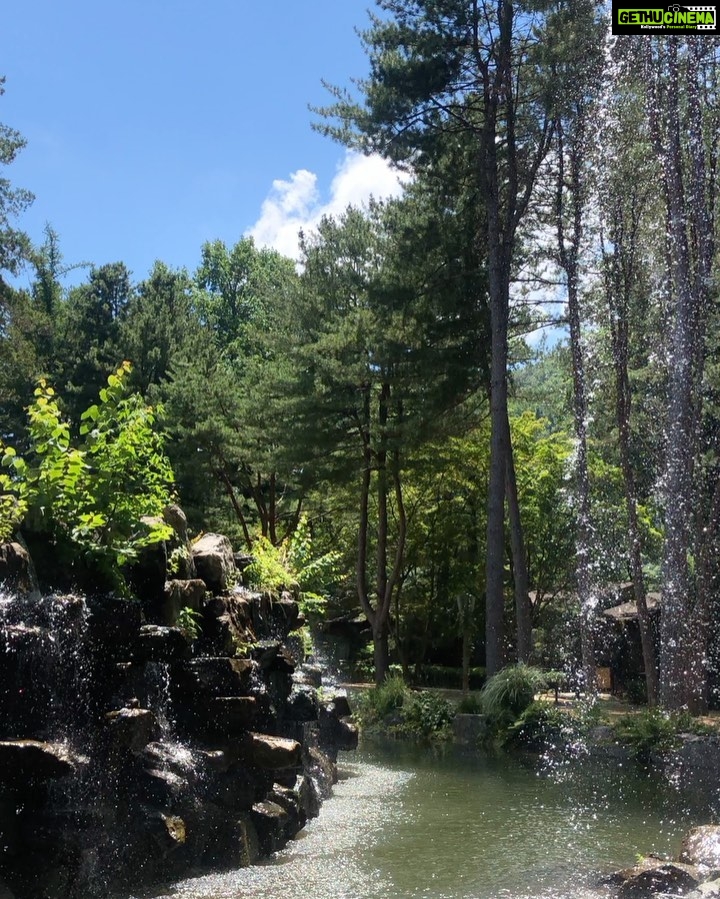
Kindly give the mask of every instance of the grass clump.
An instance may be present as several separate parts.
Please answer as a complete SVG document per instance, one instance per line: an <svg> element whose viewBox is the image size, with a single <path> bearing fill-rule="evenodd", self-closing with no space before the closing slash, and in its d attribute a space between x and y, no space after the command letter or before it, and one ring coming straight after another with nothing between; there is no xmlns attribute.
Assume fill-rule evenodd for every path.
<svg viewBox="0 0 720 899"><path fill-rule="evenodd" d="M546 686L542 670L520 663L505 668L488 680L480 694L483 713L490 723L495 723L499 728L511 726L534 700L535 694Z"/></svg>

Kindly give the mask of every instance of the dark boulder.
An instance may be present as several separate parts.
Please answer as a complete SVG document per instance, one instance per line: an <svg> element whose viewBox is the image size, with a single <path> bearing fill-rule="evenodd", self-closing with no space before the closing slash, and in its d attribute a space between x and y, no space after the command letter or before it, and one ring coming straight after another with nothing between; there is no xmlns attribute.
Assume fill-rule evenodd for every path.
<svg viewBox="0 0 720 899"><path fill-rule="evenodd" d="M30 740L9 740L0 742L0 783L21 784L27 781L40 780L52 780L67 777L76 773L80 768L88 763L88 759L73 752L63 744Z"/></svg>
<svg viewBox="0 0 720 899"><path fill-rule="evenodd" d="M619 885L617 895L619 899L649 899L658 894L684 894L696 888L702 882L697 870L691 866L649 856L637 865L619 872L610 878L610 882Z"/></svg>
<svg viewBox="0 0 720 899"><path fill-rule="evenodd" d="M155 625L143 625L140 629L137 640L135 656L137 661L146 662L174 662L189 658L191 653L190 646L187 636L180 628Z"/></svg>
<svg viewBox="0 0 720 899"><path fill-rule="evenodd" d="M140 751L159 736L159 728L156 715L148 709L134 708L124 708L107 713L105 717L108 729L108 733L111 747L116 750Z"/></svg>

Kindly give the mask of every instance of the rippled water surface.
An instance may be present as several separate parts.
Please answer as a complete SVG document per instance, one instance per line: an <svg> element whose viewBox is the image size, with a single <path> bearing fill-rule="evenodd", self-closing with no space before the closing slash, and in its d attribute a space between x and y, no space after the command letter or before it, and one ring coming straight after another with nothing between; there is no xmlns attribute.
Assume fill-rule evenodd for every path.
<svg viewBox="0 0 720 899"><path fill-rule="evenodd" d="M637 853L677 853L681 836L690 824L709 821L710 811L691 808L677 788L618 765L599 766L586 759L548 768L503 757L495 759L395 745L352 754L341 766L341 780L319 817L298 838L266 865L191 879L151 894L158 899L399 899L531 899L578 899L605 895L597 886L599 873L634 863Z"/></svg>

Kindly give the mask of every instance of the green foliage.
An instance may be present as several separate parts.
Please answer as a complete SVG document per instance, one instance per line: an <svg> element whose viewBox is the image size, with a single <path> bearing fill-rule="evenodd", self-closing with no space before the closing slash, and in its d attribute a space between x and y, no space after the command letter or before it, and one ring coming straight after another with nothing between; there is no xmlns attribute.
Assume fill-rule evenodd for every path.
<svg viewBox="0 0 720 899"><path fill-rule="evenodd" d="M2 284L2 272L7 271L13 274L17 274L20 266L28 257L30 250L30 242L26 235L13 227L11 221L24 211L32 202L34 198L30 191L11 187L10 182L3 173L0 177L0 284ZM0 166L10 165L15 159L17 154L25 145L26 141L17 131L0 123ZM0 97L4 92L5 79L3 75L0 79Z"/></svg>
<svg viewBox="0 0 720 899"><path fill-rule="evenodd" d="M339 577L339 553L334 550L315 556L307 516L301 516L295 531L289 540L276 547L267 538L260 536L255 538L252 549L253 562L245 571L246 580L252 586L271 590L292 589L297 588L300 592L299 600L302 611L307 615L318 614L323 611L326 601L326 594Z"/></svg>
<svg viewBox="0 0 720 899"><path fill-rule="evenodd" d="M411 735L426 739L431 738L435 739L448 737L454 715L452 705L446 700L431 691L422 691L411 694L410 702L406 704L403 710L403 729Z"/></svg>
<svg viewBox="0 0 720 899"><path fill-rule="evenodd" d="M363 692L355 705L355 714L361 726L366 732L418 739L442 739L448 736L454 713L451 704L431 691L413 691L408 688L401 675L393 674L382 685Z"/></svg>
<svg viewBox="0 0 720 899"><path fill-rule="evenodd" d="M513 723L533 701L535 694L545 686L543 671L521 663L503 669L487 681L480 694L484 713L489 722L501 727Z"/></svg>
<svg viewBox="0 0 720 899"><path fill-rule="evenodd" d="M16 527L22 513L33 530L47 533L71 547L74 553L93 560L119 588L124 584L119 568L136 557L141 548L169 538L172 532L159 516L172 498L173 474L163 450L163 437L155 428L156 411L145 405L139 396L127 393L125 385L131 366L126 362L107 379L107 386L100 391L98 401L83 412L78 436L73 435L70 422L64 418L54 390L43 378L36 389L34 402L28 407L28 460L21 460L13 447L3 446L2 467L13 470L0 478L0 533L6 534Z"/></svg>
<svg viewBox="0 0 720 899"><path fill-rule="evenodd" d="M290 570L287 564L286 554L283 547L275 547L266 537L258 536L254 539L252 548L253 562L244 570L244 576L249 586L271 590L291 589L297 585L296 577Z"/></svg>
<svg viewBox="0 0 720 899"><path fill-rule="evenodd" d="M555 705L542 701L534 701L524 710L520 716L508 729L504 738L504 745L536 749L549 745L566 745L580 736L583 731L581 724L570 712Z"/></svg>
<svg viewBox="0 0 720 899"><path fill-rule="evenodd" d="M402 708L409 696L410 692L401 675L392 675L383 684L363 692L356 705L356 713L362 724L371 724L383 721L390 715Z"/></svg>
<svg viewBox="0 0 720 899"><path fill-rule="evenodd" d="M190 557L190 553L186 546L179 545L175 547L170 553L168 557L167 568L167 572L170 577L177 577L185 563L189 563Z"/></svg>
<svg viewBox="0 0 720 899"><path fill-rule="evenodd" d="M188 639L192 641L196 640L199 636L201 631L200 624L202 615L190 607L183 607L178 614L177 625L183 632Z"/></svg>
<svg viewBox="0 0 720 899"><path fill-rule="evenodd" d="M655 708L651 708L636 714L625 716L618 721L615 728L616 735L620 741L628 745L635 756L646 761L653 751L662 752L670 751L678 745L679 717Z"/></svg>
<svg viewBox="0 0 720 899"><path fill-rule="evenodd" d="M467 714L478 715L482 713L483 709L482 702L479 696L474 694L470 694L463 697L457 706L456 710L458 714Z"/></svg>
<svg viewBox="0 0 720 899"><path fill-rule="evenodd" d="M703 723L686 711L680 712L666 712L656 707L622 717L615 726L615 733L618 739L629 746L635 757L646 761L652 752L662 753L671 751L679 746L679 735L685 733L701 735L717 733L714 728Z"/></svg>

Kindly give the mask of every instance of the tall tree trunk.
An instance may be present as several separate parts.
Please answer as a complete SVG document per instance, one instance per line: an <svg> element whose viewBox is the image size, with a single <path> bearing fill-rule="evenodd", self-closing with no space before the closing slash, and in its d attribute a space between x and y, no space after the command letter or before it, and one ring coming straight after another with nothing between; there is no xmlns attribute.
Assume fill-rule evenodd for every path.
<svg viewBox="0 0 720 899"><path fill-rule="evenodd" d="M532 650L532 611L529 596L529 580L527 560L517 490L517 485L511 437L508 421L508 452L506 466L506 493L513 564L517 641L517 661L528 663Z"/></svg>
<svg viewBox="0 0 720 899"><path fill-rule="evenodd" d="M635 275L636 244L639 215L637 196L632 198L632 212L630 221L626 221L626 216L622 209L622 199L611 214L612 254L606 257L606 292L610 315L611 348L616 382L616 400L615 405L620 461L623 478L628 527L629 559L634 598L638 617L649 707L654 707L658 700L658 672L651 617L648 609L645 581L642 562L642 538L638 521L636 481L631 459L630 427L632 408L632 394L629 376L629 320L630 296Z"/></svg>
<svg viewBox="0 0 720 899"><path fill-rule="evenodd" d="M580 249L583 232L584 187L582 181L582 170L584 163L585 112L580 103L573 120L574 132L566 146L563 122L558 120L556 127L558 146L558 167L555 210L559 262L566 278L568 315L572 364L574 429L576 442L575 477L577 502L576 539L576 579L580 608L580 626L583 686L587 693L594 694L596 690L595 641L594 633L597 592L592 573L592 539L591 506L587 451L588 402L582 341L579 287L579 271ZM569 193L569 210L566 209L565 194ZM566 179L566 153L569 169ZM566 227L566 216L570 226Z"/></svg>
<svg viewBox="0 0 720 899"><path fill-rule="evenodd" d="M490 256L490 272L491 332L492 336L490 405L491 409L490 468L488 494L486 584L486 669L488 678L497 673L504 665L504 634L505 492L505 482L509 453L507 397L507 327L508 319L507 296L500 262Z"/></svg>
<svg viewBox="0 0 720 899"><path fill-rule="evenodd" d="M694 482L697 447L699 392L703 366L703 325L713 247L704 192L706 183L696 70L693 64L694 52L691 47L687 54L688 71L683 74L686 112L689 116L690 139L687 143L687 157L693 170L688 174L689 194L686 198L683 173L686 168L681 121L680 74L678 62L678 37L671 36L665 41L657 59L651 60L649 48L645 48L651 80L648 84L648 109L655 145L663 161L669 233L672 243L671 277L676 297L676 309L672 329L666 449L665 499L665 539L663 563L660 676L660 699L663 707L701 709L704 703L705 664L704 649L707 634L699 634L695 613L697 582L691 571L690 557L694 550ZM694 254L691 250L689 234L697 242ZM665 88L660 97L659 84Z"/></svg>

